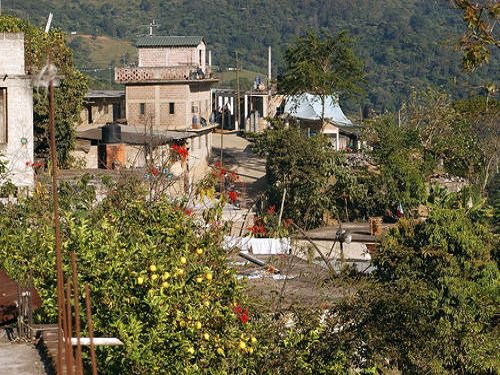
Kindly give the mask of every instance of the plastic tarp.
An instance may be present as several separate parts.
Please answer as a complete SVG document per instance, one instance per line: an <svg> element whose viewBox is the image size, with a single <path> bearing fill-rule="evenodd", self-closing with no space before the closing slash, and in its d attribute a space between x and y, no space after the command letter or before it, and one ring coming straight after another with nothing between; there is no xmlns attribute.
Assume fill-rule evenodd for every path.
<svg viewBox="0 0 500 375"><path fill-rule="evenodd" d="M257 238L247 237L225 236L223 246L227 250L237 247L240 251L258 255L287 254L289 253L291 246L290 238Z"/></svg>
<svg viewBox="0 0 500 375"><path fill-rule="evenodd" d="M322 108L321 101L319 96L307 93L305 94L286 97L286 100L284 112L296 118L307 120L320 120L321 118ZM331 96L327 96L325 100L325 109L324 118L332 122L342 125L352 125L352 122L346 117L335 98Z"/></svg>

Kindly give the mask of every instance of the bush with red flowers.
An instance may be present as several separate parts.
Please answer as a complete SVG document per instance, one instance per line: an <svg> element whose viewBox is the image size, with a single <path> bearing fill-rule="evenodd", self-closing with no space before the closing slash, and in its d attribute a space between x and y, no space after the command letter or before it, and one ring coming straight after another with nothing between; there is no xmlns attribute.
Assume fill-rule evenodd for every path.
<svg viewBox="0 0 500 375"><path fill-rule="evenodd" d="M171 149L174 153L176 155L182 160L186 160L189 155L189 153L186 147L176 144L175 144L171 146Z"/></svg>

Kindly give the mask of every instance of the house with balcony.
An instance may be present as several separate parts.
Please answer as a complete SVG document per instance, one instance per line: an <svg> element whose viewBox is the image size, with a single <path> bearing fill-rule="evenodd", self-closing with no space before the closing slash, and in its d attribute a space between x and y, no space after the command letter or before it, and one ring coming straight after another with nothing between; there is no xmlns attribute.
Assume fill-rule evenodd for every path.
<svg viewBox="0 0 500 375"><path fill-rule="evenodd" d="M206 62L206 44L202 36L163 36L150 34L138 38L136 44L138 51L138 62L136 66L128 66L115 69L115 83L123 84L125 89L125 109L126 119L123 124L123 129L133 129L133 132L158 136L183 133L183 143L189 150L189 157L185 166L189 174L189 180L195 183L207 173L212 147L212 131L217 126L209 121L212 110L211 88L218 80L211 74L210 67ZM143 157L134 157L134 163L125 163L129 167L141 167ZM155 150L147 150L147 154L154 154Z"/></svg>
<svg viewBox="0 0 500 375"><path fill-rule="evenodd" d="M178 130L186 131L198 130L208 123L212 109L210 88L218 81L212 75L206 63L206 45L202 36L168 36L148 35L139 38L136 44L138 51L138 67L131 67L115 68L115 82L125 85L125 91L127 123L137 125L142 125L155 131Z"/></svg>

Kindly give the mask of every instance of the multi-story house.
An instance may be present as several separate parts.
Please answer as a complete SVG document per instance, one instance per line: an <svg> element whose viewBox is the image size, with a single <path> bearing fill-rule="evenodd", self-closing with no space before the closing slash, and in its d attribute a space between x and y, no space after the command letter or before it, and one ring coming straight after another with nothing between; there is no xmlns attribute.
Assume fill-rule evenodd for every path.
<svg viewBox="0 0 500 375"><path fill-rule="evenodd" d="M5 170L0 172L0 186L9 181L19 188L29 189L34 184L34 172L32 166L34 154L33 125L33 96L32 81L25 73L24 34L20 33L0 33L0 72L0 158L5 164Z"/></svg>
<svg viewBox="0 0 500 375"><path fill-rule="evenodd" d="M165 36L148 35L139 38L137 42L138 54L138 67L116 68L115 73L115 81L125 85L126 109L128 124L143 125L148 129L152 128L154 131L173 130L188 130L197 129L208 122L212 109L210 89L217 80L212 76L209 68L206 64L206 44L201 36Z"/></svg>

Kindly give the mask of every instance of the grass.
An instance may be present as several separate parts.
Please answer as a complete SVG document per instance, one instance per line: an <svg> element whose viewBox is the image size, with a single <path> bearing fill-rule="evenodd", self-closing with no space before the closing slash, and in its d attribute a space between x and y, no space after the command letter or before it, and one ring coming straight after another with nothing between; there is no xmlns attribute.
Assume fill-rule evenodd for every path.
<svg viewBox="0 0 500 375"><path fill-rule="evenodd" d="M86 57L92 66L98 68L107 67L110 65L123 65L123 56L127 55L128 62L135 62L137 59L137 51L134 45L130 42L105 36L98 36L94 39L91 35L81 34L80 35L70 36L69 43L74 38L79 38L82 43L82 50L88 51L88 55L86 52ZM78 51L75 51L76 58L78 56ZM80 65L78 61L76 65Z"/></svg>

